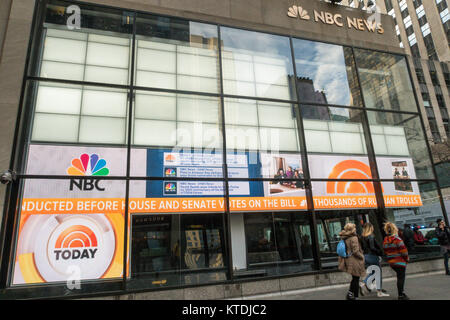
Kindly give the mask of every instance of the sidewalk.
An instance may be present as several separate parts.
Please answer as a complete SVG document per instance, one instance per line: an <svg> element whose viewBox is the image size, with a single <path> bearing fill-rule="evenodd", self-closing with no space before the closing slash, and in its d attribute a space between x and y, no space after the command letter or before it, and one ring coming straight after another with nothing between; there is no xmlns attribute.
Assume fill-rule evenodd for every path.
<svg viewBox="0 0 450 320"><path fill-rule="evenodd" d="M413 300L450 300L450 276L445 275L443 271L428 273L407 276L405 286L405 293ZM244 298L247 300L311 300L345 300L345 298L349 285L345 284L318 288L314 288L281 293L254 296ZM384 298L378 298L375 293L371 293L363 297L360 296L360 300L397 300L396 278L387 278L383 280L383 288L392 296Z"/></svg>

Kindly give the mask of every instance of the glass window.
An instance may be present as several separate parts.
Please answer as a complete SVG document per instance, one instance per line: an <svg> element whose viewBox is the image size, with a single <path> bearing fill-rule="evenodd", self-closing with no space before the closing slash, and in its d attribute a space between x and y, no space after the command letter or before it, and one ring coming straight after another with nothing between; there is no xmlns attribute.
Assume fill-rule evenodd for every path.
<svg viewBox="0 0 450 320"><path fill-rule="evenodd" d="M225 27L221 27L221 40L223 44L222 58L224 91L224 94L292 100L291 91L291 81L293 73L292 61L289 40L289 38L262 33L235 29Z"/></svg>
<svg viewBox="0 0 450 320"><path fill-rule="evenodd" d="M411 260L412 259L440 256L440 249L435 231L437 225L436 221L443 218L443 213L437 189L437 184L430 182L406 182L399 186L399 182L383 182L384 188L396 188L403 187L404 191L405 184L409 184L419 200L415 201L410 201L408 205L401 206L397 203L388 203L386 210L386 215L388 220L396 224L399 229L399 234L403 239L408 249ZM405 197L412 192L409 190L401 192ZM406 203L406 200L402 202Z"/></svg>
<svg viewBox="0 0 450 320"><path fill-rule="evenodd" d="M99 87L63 84L44 82L30 82L29 89L35 97L34 116L32 126L31 141L60 142L87 143L118 144L122 145L126 143L126 135L128 108L128 95L126 90Z"/></svg>
<svg viewBox="0 0 450 320"><path fill-rule="evenodd" d="M74 276L81 281L93 280L102 281L121 278L123 274L125 186L125 181L93 179L89 180L71 179L60 180L42 179L30 179L20 181L22 193L19 199L18 214L20 225L16 241L17 244L11 286L57 283L65 284L74 280ZM53 170L60 168L63 172L67 167L67 162L51 162ZM42 154L41 164L50 160ZM58 155L49 155L57 160ZM66 157L60 153L59 158Z"/></svg>
<svg viewBox="0 0 450 320"><path fill-rule="evenodd" d="M207 283L226 280L227 264L227 258L225 254L225 248L223 220L221 215L154 215L138 214L132 216L132 238L131 267L132 273L128 284L133 288L143 288L188 285Z"/></svg>
<svg viewBox="0 0 450 320"><path fill-rule="evenodd" d="M309 218L305 214L283 213L251 213L244 215L245 227L245 235L247 250L247 260L248 270L254 270L254 276L284 274L312 270L312 251L310 225ZM239 272L234 274L239 276Z"/></svg>
<svg viewBox="0 0 450 320"><path fill-rule="evenodd" d="M227 99L225 101L225 116L226 126L227 148L233 150L248 151L253 150L274 151L299 151L298 135L297 131L294 105L282 103L278 103L241 99Z"/></svg>
<svg viewBox="0 0 450 320"><path fill-rule="evenodd" d="M387 110L394 110L418 112L410 79L407 64L405 58L401 56L373 51L358 49L354 49L355 57L359 73L366 107Z"/></svg>
<svg viewBox="0 0 450 320"><path fill-rule="evenodd" d="M136 86L148 87L217 93L219 84L218 65L217 30L216 26L174 18L170 18L151 15L138 15L137 23Z"/></svg>
<svg viewBox="0 0 450 320"><path fill-rule="evenodd" d="M351 48L311 41L294 39L293 42L297 75L297 84L299 92L299 97L302 102L309 102L329 104L362 106L361 96L356 71L355 64Z"/></svg>
<svg viewBox="0 0 450 320"><path fill-rule="evenodd" d="M316 215L319 247L322 268L326 269L331 268L335 268L338 266L337 245L341 239L339 234L347 223L354 223L356 226L357 235L361 235L362 227L365 222L369 222L374 225L375 235L378 241L381 245L382 241L378 221L375 210L347 210L345 211L322 211Z"/></svg>
<svg viewBox="0 0 450 320"><path fill-rule="evenodd" d="M125 85L129 84L131 53L131 36L133 20L130 16L126 19L126 13L116 10L107 9L94 11L90 5L81 5L80 29L71 29L66 25L70 14L61 11L70 6L70 3L62 1L55 1L51 4L47 5L43 36L40 56L40 63L36 69L32 71L32 74L40 77L70 80L95 82Z"/></svg>
<svg viewBox="0 0 450 320"><path fill-rule="evenodd" d="M435 179L434 175L432 171L432 163L430 158L425 136L418 116L406 114L401 114L386 112L381 112L369 111L368 115L375 152L377 156L378 169L380 177L386 179L392 179L393 174L392 167L392 162L401 161L408 161L410 174L412 179Z"/></svg>

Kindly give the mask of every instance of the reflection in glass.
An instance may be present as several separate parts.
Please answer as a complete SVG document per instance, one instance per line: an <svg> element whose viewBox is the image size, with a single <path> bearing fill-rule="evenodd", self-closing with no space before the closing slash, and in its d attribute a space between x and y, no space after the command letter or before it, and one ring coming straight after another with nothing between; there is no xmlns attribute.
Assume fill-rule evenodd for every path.
<svg viewBox="0 0 450 320"><path fill-rule="evenodd" d="M311 236L309 220L306 215L302 214L284 213L251 213L244 215L245 227L245 233L247 248L247 264L251 270L258 270L260 275L281 274L311 270L312 254Z"/></svg>
<svg viewBox="0 0 450 320"><path fill-rule="evenodd" d="M327 104L358 106L362 105L361 98L353 56L351 48L311 41L295 39L293 41L297 74L297 84L299 92L300 101L305 102L311 102Z"/></svg>
<svg viewBox="0 0 450 320"><path fill-rule="evenodd" d="M221 27L221 38L223 45L222 59L224 83L224 93L227 94L247 96L253 96L289 100L293 100L291 95L292 87L290 80L293 74L292 61L289 42L289 38L256 32L247 31L224 27Z"/></svg>
<svg viewBox="0 0 450 320"><path fill-rule="evenodd" d="M219 81L218 77L217 26L204 24L181 19L156 16L152 15L139 15L137 21L136 85L148 87L217 93Z"/></svg>
<svg viewBox="0 0 450 320"><path fill-rule="evenodd" d="M134 145L162 147L161 146L184 148L202 148L215 149L220 148L222 144L222 140L219 98L210 97L141 91L137 91L136 94L134 131L133 140Z"/></svg>
<svg viewBox="0 0 450 320"><path fill-rule="evenodd" d="M372 138L376 155L381 156L400 157L400 159L412 159L414 171L417 179L435 179L434 175L432 171L432 164L429 153L424 134L420 121L419 116L386 112L381 112L369 111L368 116ZM392 179L392 172L380 170L380 178Z"/></svg>
<svg viewBox="0 0 450 320"><path fill-rule="evenodd" d="M237 150L260 150L276 152L279 151L299 151L299 146L294 106L290 104L238 99L225 99L225 112L227 148Z"/></svg>
<svg viewBox="0 0 450 320"><path fill-rule="evenodd" d="M406 208L386 208L386 216L388 220L396 224L399 229L399 234L403 239L408 249L411 260L436 256L440 256L440 249L436 235L435 230L437 226L437 219L443 219L443 213L439 195L437 189L437 184L430 182L412 182L413 187L416 194L420 192L420 196L422 205L418 206L413 206ZM423 237L425 241L417 241L420 237L414 237L414 233L420 233ZM394 187L394 182L382 182L387 187ZM407 196L410 192L401 192Z"/></svg>
<svg viewBox="0 0 450 320"><path fill-rule="evenodd" d="M415 100L406 62L405 57L396 55L360 49L355 49L355 57L359 73L366 107L380 109L418 112L418 109Z"/></svg>
<svg viewBox="0 0 450 320"><path fill-rule="evenodd" d="M362 112L359 110L342 108L318 106L312 106L302 105L301 110L304 121L305 136L308 152L313 153L332 153L355 154L367 154L362 124Z"/></svg>

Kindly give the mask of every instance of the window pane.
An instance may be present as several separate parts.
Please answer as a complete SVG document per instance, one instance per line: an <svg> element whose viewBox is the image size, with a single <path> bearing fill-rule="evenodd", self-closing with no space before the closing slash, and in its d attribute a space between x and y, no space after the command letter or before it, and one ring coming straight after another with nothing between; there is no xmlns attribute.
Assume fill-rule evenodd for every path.
<svg viewBox="0 0 450 320"><path fill-rule="evenodd" d="M362 106L361 96L357 78L355 65L351 48L311 41L294 39L293 44L294 46L299 94L300 100L304 102L329 103L329 104Z"/></svg>
<svg viewBox="0 0 450 320"><path fill-rule="evenodd" d="M120 144L126 144L125 138L126 134L125 129L126 125L125 123L125 119L118 118L102 117L81 117L80 124L80 128L79 141L82 142L97 143Z"/></svg>
<svg viewBox="0 0 450 320"><path fill-rule="evenodd" d="M344 177L339 175L334 177L333 172L344 166L349 166L348 170L356 165L361 167L353 170L359 170L364 167L362 171L366 174L361 176L357 175L351 178L358 179L371 179L371 172L368 164L368 160L362 122L362 112L359 110L333 107L313 106L301 106L301 111L303 116L304 122L306 145L309 155L311 178L339 178L343 179Z"/></svg>
<svg viewBox="0 0 450 320"><path fill-rule="evenodd" d="M137 19L137 47L136 70L136 85L141 86L217 93L218 89L217 34L217 27L213 25L203 24L175 18L168 18L151 15L139 15Z"/></svg>
<svg viewBox="0 0 450 320"><path fill-rule="evenodd" d="M33 130L31 139L34 141L44 141L67 142L77 142L78 138L78 128L79 118L78 116L54 114L44 114L36 113L34 119Z"/></svg>
<svg viewBox="0 0 450 320"><path fill-rule="evenodd" d="M71 2L58 1L47 5L45 14L43 44L33 44L41 50L38 55L41 62L35 70L31 70L31 75L60 79L128 85L130 58L130 48L133 19L130 15L119 10L111 9L93 10L89 4L79 4L81 16L79 29L71 30L66 25L69 14L61 11L70 6Z"/></svg>
<svg viewBox="0 0 450 320"><path fill-rule="evenodd" d="M221 27L221 37L223 45L223 51L222 58L224 82L224 93L229 94L261 97L291 100L290 80L293 74L292 60L291 56L289 40L287 37L282 37L261 33Z"/></svg>
<svg viewBox="0 0 450 320"><path fill-rule="evenodd" d="M427 182L414 182L402 181L400 182L383 182L384 189L395 188L399 197L404 197L403 201L388 200L385 194L385 201L387 205L386 213L388 220L396 224L408 250L411 260L423 258L440 256L441 252L435 230L438 219L443 219L443 213L438 193L436 184Z"/></svg>
<svg viewBox="0 0 450 320"><path fill-rule="evenodd" d="M381 178L388 179L393 179L393 167L395 167L395 162L400 162L407 161L411 178L416 179L434 179L434 175L432 171L432 164L419 117L412 115L369 111L368 115L371 132L375 146L375 153L377 156L378 170Z"/></svg>
<svg viewBox="0 0 450 320"><path fill-rule="evenodd" d="M389 110L398 110L418 112L405 58L401 56L359 49L355 49L355 56L358 67L366 107Z"/></svg>

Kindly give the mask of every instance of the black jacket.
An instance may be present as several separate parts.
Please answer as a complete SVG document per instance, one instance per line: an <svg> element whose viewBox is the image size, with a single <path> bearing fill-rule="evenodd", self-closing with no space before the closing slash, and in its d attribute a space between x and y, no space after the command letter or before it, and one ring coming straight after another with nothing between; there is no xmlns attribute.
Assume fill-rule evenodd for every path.
<svg viewBox="0 0 450 320"><path fill-rule="evenodd" d="M440 245L450 245L450 229L447 225L445 228L444 226L444 230L441 230L438 226L436 229L436 235L438 239Z"/></svg>
<svg viewBox="0 0 450 320"><path fill-rule="evenodd" d="M384 252L382 248L378 243L375 238L373 234L366 237L362 237L360 238L362 247L364 254L370 254L378 256L383 256Z"/></svg>

